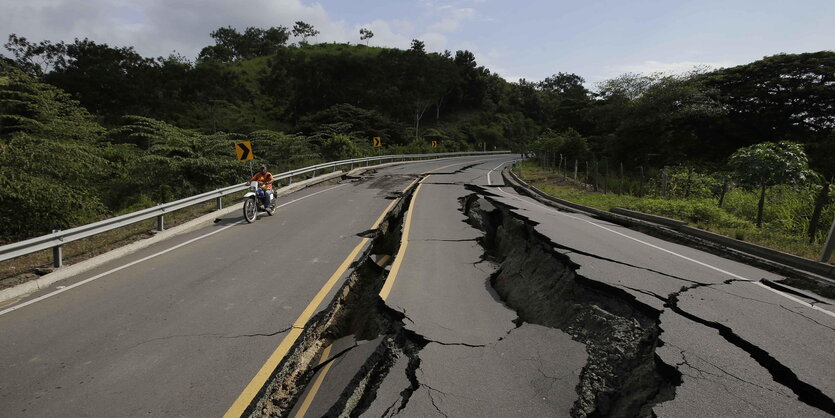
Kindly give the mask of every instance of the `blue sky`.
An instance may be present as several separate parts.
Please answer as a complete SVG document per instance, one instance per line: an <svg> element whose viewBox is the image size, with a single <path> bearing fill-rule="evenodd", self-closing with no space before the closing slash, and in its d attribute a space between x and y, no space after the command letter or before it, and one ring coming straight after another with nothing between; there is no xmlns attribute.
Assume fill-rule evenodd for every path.
<svg viewBox="0 0 835 418"><path fill-rule="evenodd" d="M370 44L406 48L412 39L422 39L434 51L466 49L473 51L478 61L512 82L520 78L537 81L557 72L573 72L584 77L589 85L626 72L684 72L699 64L716 68L737 65L782 52L793 53L835 49L835 1L809 0L791 1L650 1L438 0L322 0L317 2L301 0L29 0L0 0L0 37L14 32L31 40L70 40L79 36L118 46L132 45L145 56L169 55L173 50L193 58L202 47L211 43L209 32L226 24L241 29L250 26L291 26L296 19L311 23L322 32L317 42L359 42L359 27L370 28L375 34Z"/></svg>

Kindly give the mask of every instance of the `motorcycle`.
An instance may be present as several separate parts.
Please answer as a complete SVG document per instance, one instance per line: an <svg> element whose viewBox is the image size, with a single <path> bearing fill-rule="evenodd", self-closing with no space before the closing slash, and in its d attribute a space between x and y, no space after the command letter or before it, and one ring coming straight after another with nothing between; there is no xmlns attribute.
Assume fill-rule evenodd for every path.
<svg viewBox="0 0 835 418"><path fill-rule="evenodd" d="M264 202L267 197L267 193L261 186L258 181L252 181L249 186L249 191L244 196L243 213L245 220L249 223L253 223L256 219L259 211L264 211L271 217L275 211L275 203L276 199L272 195L268 206Z"/></svg>

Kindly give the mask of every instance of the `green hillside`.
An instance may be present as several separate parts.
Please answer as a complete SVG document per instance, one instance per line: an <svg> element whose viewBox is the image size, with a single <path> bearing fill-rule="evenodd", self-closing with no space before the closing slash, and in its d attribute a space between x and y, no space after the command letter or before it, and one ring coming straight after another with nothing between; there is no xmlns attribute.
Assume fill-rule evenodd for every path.
<svg viewBox="0 0 835 418"><path fill-rule="evenodd" d="M572 155L575 159L650 170L679 165L695 166L704 171L723 169L729 155L739 148L761 142L787 140L805 145L818 180L835 176L835 53L829 51L791 55L782 54L733 68L675 76L628 74L606 81L590 92L581 76L559 72L543 81L510 83L478 64L470 51L428 53L417 39L408 50L341 44L289 44L285 28L235 30L223 27L212 33L216 45L206 46L194 62L181 56L144 58L131 48L116 48L84 38L71 43L43 41L35 43L11 34L6 57L0 59L0 158L3 174L0 187L0 240L14 240L84 223L243 180L249 169L233 160L233 141L252 140L257 160L281 169L317 161L376 154L369 141L375 136L383 137L383 152L459 151L480 148Z"/></svg>

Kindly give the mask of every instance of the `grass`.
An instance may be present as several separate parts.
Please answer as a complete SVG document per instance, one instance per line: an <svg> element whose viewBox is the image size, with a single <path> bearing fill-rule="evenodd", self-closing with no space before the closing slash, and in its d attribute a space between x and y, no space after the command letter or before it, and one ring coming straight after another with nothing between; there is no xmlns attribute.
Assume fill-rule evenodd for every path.
<svg viewBox="0 0 835 418"><path fill-rule="evenodd" d="M65 265L74 264L142 239L152 237L156 226L156 219L150 219L121 228L69 243L63 246L63 261ZM0 262L0 290L37 278L39 274L49 272L52 265L52 250L48 249L12 259ZM169 229L216 210L216 204L213 200L202 204L192 206L164 215L165 228ZM223 206L227 207L240 201L243 197L236 194L223 197Z"/></svg>
<svg viewBox="0 0 835 418"><path fill-rule="evenodd" d="M727 195L724 208L719 208L716 199L710 198L682 199L678 198L638 197L625 194L594 192L587 185L540 167L531 160L522 164L522 178L534 186L553 196L603 210L609 210L618 207L671 218L688 222L691 226L788 253L815 260L820 256L826 231L820 231L814 243L808 243L803 222L803 212L796 207L807 203L792 200L791 192L777 188L771 196L765 218L769 222L762 228L757 228L753 221L756 215L757 194L741 190L735 190ZM832 222L833 205L828 205L821 224L828 225Z"/></svg>

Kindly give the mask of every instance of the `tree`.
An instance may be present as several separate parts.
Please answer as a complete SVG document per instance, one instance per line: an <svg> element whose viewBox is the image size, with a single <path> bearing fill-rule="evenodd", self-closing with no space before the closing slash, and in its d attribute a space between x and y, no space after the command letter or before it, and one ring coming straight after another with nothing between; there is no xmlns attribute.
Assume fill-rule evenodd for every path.
<svg viewBox="0 0 835 418"><path fill-rule="evenodd" d="M19 132L26 133L38 138L48 138L53 141L61 142L74 141L89 143L96 143L103 137L104 129L94 121L93 116L68 94L53 85L41 82L11 65L0 63L0 140Z"/></svg>
<svg viewBox="0 0 835 418"><path fill-rule="evenodd" d="M728 150L720 135L704 135L704 128L727 113L725 107L714 98L710 88L703 85L700 78L691 74L655 78L637 97L626 102L619 102L625 97L613 98L609 105L609 110L616 118L615 139L608 144L608 150L615 160L630 164L663 166L678 164L684 160L706 162L719 161L732 152L734 148ZM659 157L649 158L653 153Z"/></svg>
<svg viewBox="0 0 835 418"><path fill-rule="evenodd" d="M802 145L785 141L779 143L765 142L737 150L729 159L729 164L733 168L735 176L741 184L761 189L756 223L758 227L762 227L763 211L767 187L779 184L796 184L804 182L813 174L808 165L808 159L803 149Z"/></svg>
<svg viewBox="0 0 835 418"><path fill-rule="evenodd" d="M545 110L545 123L552 129L559 131L567 129L582 129L585 124L584 112L590 105L590 94L583 84L586 80L575 74L560 72L549 77L537 84L543 95L543 106Z"/></svg>
<svg viewBox="0 0 835 418"><path fill-rule="evenodd" d="M292 30L292 34L296 37L300 36L303 38L302 43L307 43L306 39L311 36L314 37L321 33L317 30L315 30L313 25L306 23L302 21L297 21L294 26Z"/></svg>
<svg viewBox="0 0 835 418"><path fill-rule="evenodd" d="M51 41L44 40L37 44L30 43L25 37L19 37L15 34L10 34L7 43L3 46L14 55L16 65L30 75L40 76L48 72L55 67L63 64L66 52L66 45L62 42L53 44Z"/></svg>
<svg viewBox="0 0 835 418"><path fill-rule="evenodd" d="M359 31L361 40L365 40L367 45L368 45L369 41L368 40L372 38L375 34L370 30L365 28L361 28Z"/></svg>
<svg viewBox="0 0 835 418"><path fill-rule="evenodd" d="M708 86L715 87L720 100L728 105L731 110L727 125L723 129L734 136L737 141L750 141L751 136L791 137L803 142L818 135L825 134L835 126L835 51L821 51L813 53L773 55L752 63L705 74L705 82Z"/></svg>
<svg viewBox="0 0 835 418"><path fill-rule="evenodd" d="M588 91L582 84L586 81L580 76L575 74L559 72L545 79L539 83L539 87L545 91L559 96L566 99L583 100L587 99L588 95Z"/></svg>
<svg viewBox="0 0 835 418"><path fill-rule="evenodd" d="M359 150L356 144L346 135L335 135L324 140L321 147L321 154L324 159L330 161L353 158L359 155Z"/></svg>
<svg viewBox="0 0 835 418"><path fill-rule="evenodd" d="M197 58L199 62L213 61L230 62L275 54L279 49L285 45L289 38L289 33L286 27L280 26L270 28L266 30L254 27L247 27L243 34L231 27L223 27L211 32L211 36L215 41L215 45L204 47Z"/></svg>
<svg viewBox="0 0 835 418"><path fill-rule="evenodd" d="M414 38L411 42L411 46L410 51L413 51L419 53L425 53L425 43L419 40L415 39Z"/></svg>

